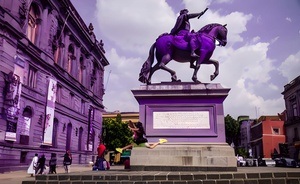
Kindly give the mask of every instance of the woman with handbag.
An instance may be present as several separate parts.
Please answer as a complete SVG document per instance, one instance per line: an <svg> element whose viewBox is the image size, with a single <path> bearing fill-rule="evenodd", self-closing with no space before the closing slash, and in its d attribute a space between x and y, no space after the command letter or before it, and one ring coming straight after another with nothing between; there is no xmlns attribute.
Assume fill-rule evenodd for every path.
<svg viewBox="0 0 300 184"><path fill-rule="evenodd" d="M65 173L70 173L70 166L72 163L72 156L69 150L68 149L64 155L63 163L65 171Z"/></svg>

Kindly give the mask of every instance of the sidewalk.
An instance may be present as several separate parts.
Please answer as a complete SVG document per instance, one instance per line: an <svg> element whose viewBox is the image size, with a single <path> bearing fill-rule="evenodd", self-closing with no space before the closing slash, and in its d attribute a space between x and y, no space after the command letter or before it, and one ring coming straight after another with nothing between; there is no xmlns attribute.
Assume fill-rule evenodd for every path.
<svg viewBox="0 0 300 184"><path fill-rule="evenodd" d="M153 174L158 173L162 173L159 171L134 171L126 170L124 169L124 165L115 165L111 166L111 170L105 171L92 171L92 167L87 165L71 165L71 173L69 174L73 174L77 175L80 174L85 175L89 175L99 173L109 173L113 174L114 173L119 174L126 173L127 175L141 173L139 174L151 173ZM22 184L22 181L28 181L35 180L35 177L31 177L28 173L27 175L27 170L21 170L19 171L14 171L1 174L0 175L0 183L3 184ZM295 168L275 167L270 166L268 167L238 167L237 173L254 173L275 172L300 172L300 168ZM60 174L65 174L64 170L62 166L58 166L57 169L57 173ZM172 172L167 172L170 173Z"/></svg>
<svg viewBox="0 0 300 184"><path fill-rule="evenodd" d="M22 181L28 180L28 181L36 179L34 178L36 177L31 177L30 174L27 174L27 170L18 170L20 171L16 171L1 173L0 176L0 183L3 184L22 184ZM71 165L71 174L73 173L77 173L89 171L92 171L92 167L87 165ZM58 166L56 170L58 174L65 173L63 166ZM118 167L120 166L115 166ZM114 167L113 165L112 167Z"/></svg>

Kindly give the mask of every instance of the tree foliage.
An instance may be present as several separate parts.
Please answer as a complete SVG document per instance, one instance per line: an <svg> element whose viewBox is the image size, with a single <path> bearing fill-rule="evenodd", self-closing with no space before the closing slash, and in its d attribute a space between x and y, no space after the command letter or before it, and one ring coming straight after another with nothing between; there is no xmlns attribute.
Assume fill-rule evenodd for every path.
<svg viewBox="0 0 300 184"><path fill-rule="evenodd" d="M230 146L233 142L235 146L236 145L238 144L239 136L239 123L233 118L228 114L225 118L225 129L226 141Z"/></svg>
<svg viewBox="0 0 300 184"><path fill-rule="evenodd" d="M103 135L102 135L104 143L106 144L106 148L110 151L114 151L116 149L114 148L123 147L131 143L132 141L132 132L129 130L128 125L126 122L122 122L122 119L119 113L116 119L110 118L104 118L103 121Z"/></svg>

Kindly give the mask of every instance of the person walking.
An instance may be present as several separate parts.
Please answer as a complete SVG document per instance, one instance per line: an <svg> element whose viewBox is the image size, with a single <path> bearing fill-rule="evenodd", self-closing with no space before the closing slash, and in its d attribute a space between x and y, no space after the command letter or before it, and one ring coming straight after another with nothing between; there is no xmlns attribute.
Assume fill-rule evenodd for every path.
<svg viewBox="0 0 300 184"><path fill-rule="evenodd" d="M56 154L55 153L51 153L51 157L49 161L49 174L55 174L53 173L57 174L56 169L57 161Z"/></svg>
<svg viewBox="0 0 300 184"><path fill-rule="evenodd" d="M28 174L31 174L31 176L35 176L37 169L38 156L37 152L34 157L33 157L30 165L27 171Z"/></svg>
<svg viewBox="0 0 300 184"><path fill-rule="evenodd" d="M45 167L46 160L45 155L42 155L38 160L37 164L38 164L37 170L36 174L43 174Z"/></svg>
<svg viewBox="0 0 300 184"><path fill-rule="evenodd" d="M68 149L64 155L63 163L65 171L65 173L70 173L70 166L72 163L72 156L69 150Z"/></svg>

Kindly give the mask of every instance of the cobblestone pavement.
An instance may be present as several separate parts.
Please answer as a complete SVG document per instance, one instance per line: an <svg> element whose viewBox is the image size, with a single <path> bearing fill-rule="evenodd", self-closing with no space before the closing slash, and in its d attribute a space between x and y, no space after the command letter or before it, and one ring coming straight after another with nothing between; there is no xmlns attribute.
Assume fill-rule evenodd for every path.
<svg viewBox="0 0 300 184"><path fill-rule="evenodd" d="M135 171L125 170L123 165L115 165L111 166L111 170L107 171L92 171L92 167L91 166L83 165L71 165L71 173L69 174L93 174L97 172L123 173L130 174L130 173L135 174L140 172L141 173L145 173L145 172L154 174L160 172L158 171ZM27 170L18 170L20 171L15 171L3 173L0 174L0 184L22 184L22 181L28 181L33 180L36 178L29 176L31 175L27 174ZM292 168L276 167L270 166L268 167L238 167L238 168L237 172L246 173L254 173L273 172L299 172L300 168ZM58 166L57 169L57 173L64 173L64 170L62 166Z"/></svg>

